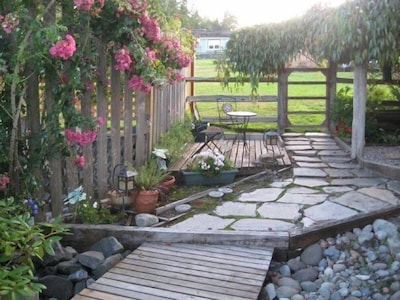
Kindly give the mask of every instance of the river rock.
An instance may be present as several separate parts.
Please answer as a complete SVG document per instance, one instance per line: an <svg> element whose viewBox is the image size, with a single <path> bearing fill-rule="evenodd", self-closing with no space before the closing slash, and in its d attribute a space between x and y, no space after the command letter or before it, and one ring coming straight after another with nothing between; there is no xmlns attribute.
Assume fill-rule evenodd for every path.
<svg viewBox="0 0 400 300"><path fill-rule="evenodd" d="M305 264L313 266L317 266L319 262L322 258L322 247L320 246L321 245L317 243L308 247L304 250L300 256L301 259Z"/></svg>

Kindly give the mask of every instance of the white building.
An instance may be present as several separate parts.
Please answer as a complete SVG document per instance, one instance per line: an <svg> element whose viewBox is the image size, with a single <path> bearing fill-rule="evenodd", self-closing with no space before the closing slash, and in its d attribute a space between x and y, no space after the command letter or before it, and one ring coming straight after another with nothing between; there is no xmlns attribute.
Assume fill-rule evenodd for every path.
<svg viewBox="0 0 400 300"><path fill-rule="evenodd" d="M231 32L229 31L217 31L197 30L193 30L193 34L197 37L196 56L198 58L207 57L211 57L219 53L226 48L226 45L230 38Z"/></svg>

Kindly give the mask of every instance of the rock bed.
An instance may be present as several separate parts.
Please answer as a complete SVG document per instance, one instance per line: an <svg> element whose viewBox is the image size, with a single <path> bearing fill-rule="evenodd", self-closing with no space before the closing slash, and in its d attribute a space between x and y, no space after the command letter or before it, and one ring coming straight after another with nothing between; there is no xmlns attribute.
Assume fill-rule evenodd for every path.
<svg viewBox="0 0 400 300"><path fill-rule="evenodd" d="M64 247L59 243L54 243L55 256L46 255L44 260L36 263L36 271L37 281L48 287L40 294L40 299L47 299L68 300L99 278L131 252L124 249L121 243L115 237L109 237L101 240L96 243L87 251L79 253L71 247Z"/></svg>
<svg viewBox="0 0 400 300"><path fill-rule="evenodd" d="M363 158L369 161L377 162L393 166L400 166L400 146L365 146L363 154Z"/></svg>
<svg viewBox="0 0 400 300"><path fill-rule="evenodd" d="M260 300L288 299L293 300L313 299L318 300L353 300L362 299L385 300L400 300L400 236L397 225L392 222L380 219L362 229L356 228L351 232L347 232L334 238L328 238L306 248L301 255L286 262L272 262L268 275L268 284L264 287Z"/></svg>

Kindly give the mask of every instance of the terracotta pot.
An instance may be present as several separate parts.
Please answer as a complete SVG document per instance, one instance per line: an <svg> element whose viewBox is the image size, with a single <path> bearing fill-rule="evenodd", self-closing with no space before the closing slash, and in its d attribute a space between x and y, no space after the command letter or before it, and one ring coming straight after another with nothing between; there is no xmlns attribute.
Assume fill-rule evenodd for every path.
<svg viewBox="0 0 400 300"><path fill-rule="evenodd" d="M139 191L136 197L135 204L135 211L138 213L153 213L157 206L157 203L159 195L159 191L157 190L149 190L145 191Z"/></svg>
<svg viewBox="0 0 400 300"><path fill-rule="evenodd" d="M171 189L175 183L176 182L176 178L172 175L167 175L166 179L162 182L160 184L161 189L163 190L165 189L167 191Z"/></svg>

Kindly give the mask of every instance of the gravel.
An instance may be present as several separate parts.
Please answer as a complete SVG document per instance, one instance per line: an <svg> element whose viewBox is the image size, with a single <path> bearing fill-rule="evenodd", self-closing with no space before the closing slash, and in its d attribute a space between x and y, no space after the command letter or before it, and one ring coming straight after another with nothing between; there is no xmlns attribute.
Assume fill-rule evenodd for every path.
<svg viewBox="0 0 400 300"><path fill-rule="evenodd" d="M400 166L400 146L366 146L364 149L363 157L365 160L377 162L393 166Z"/></svg>
<svg viewBox="0 0 400 300"><path fill-rule="evenodd" d="M394 223L383 219L377 219L374 223L334 237L321 240L305 249L300 256L293 258L286 262L272 262L268 274L268 281L259 300L274 300L279 299L302 300L310 299L315 300L400 300L400 234L398 228L398 222Z"/></svg>

